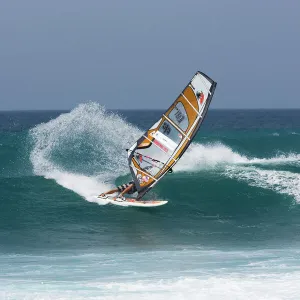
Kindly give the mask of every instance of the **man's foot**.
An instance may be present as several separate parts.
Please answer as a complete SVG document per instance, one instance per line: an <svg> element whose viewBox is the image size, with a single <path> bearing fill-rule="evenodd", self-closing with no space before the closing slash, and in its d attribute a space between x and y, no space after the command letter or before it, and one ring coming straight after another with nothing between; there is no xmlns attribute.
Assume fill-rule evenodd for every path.
<svg viewBox="0 0 300 300"><path fill-rule="evenodd" d="M97 197L106 198L107 198L107 195L104 193L101 194Z"/></svg>

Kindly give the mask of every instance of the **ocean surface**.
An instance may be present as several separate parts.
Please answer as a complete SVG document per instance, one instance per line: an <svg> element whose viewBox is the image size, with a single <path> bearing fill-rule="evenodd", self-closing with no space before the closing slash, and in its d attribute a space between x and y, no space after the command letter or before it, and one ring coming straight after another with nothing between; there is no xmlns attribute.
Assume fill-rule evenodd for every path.
<svg viewBox="0 0 300 300"><path fill-rule="evenodd" d="M210 110L192 145L176 166L173 174L169 174L146 196L170 201L166 206L150 209L117 207L95 200L94 196L114 186L130 179L125 150L139 137L144 130L160 117L161 111L107 111L97 103L81 104L71 111L0 112L0 299L173 299L273 299L300 299L300 110Z"/></svg>

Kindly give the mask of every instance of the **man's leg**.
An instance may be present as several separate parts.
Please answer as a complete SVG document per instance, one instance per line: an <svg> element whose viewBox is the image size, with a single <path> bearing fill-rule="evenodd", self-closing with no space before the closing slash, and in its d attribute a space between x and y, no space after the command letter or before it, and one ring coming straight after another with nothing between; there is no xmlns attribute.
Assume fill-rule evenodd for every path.
<svg viewBox="0 0 300 300"><path fill-rule="evenodd" d="M125 187L124 191L123 191L117 196L119 197L121 197L119 198L123 197L123 195L130 191L131 187L132 189L132 184L130 185L126 188Z"/></svg>

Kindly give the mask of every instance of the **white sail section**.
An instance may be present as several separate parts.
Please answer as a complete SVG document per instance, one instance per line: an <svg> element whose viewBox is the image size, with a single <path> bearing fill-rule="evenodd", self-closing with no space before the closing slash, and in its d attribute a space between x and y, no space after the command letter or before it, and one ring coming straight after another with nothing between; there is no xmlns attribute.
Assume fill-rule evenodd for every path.
<svg viewBox="0 0 300 300"><path fill-rule="evenodd" d="M202 72L197 72L192 79L171 106L151 128L141 137L137 141L128 151L128 159L130 170L137 188L138 194L139 199L152 188L177 162L188 147L198 130L206 114L209 105L212 99L216 84L214 81Z"/></svg>

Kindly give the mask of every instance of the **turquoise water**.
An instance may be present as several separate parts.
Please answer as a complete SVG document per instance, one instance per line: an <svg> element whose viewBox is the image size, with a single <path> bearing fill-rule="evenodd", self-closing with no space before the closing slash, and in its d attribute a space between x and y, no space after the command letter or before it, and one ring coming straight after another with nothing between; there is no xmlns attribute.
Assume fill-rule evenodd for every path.
<svg viewBox="0 0 300 300"><path fill-rule="evenodd" d="M163 207L151 209L126 208L108 205L93 197L98 194L130 178L125 151L160 115L160 111L128 111L108 112L96 103L82 104L70 112L0 112L0 299L221 299L299 299L300 267L299 263L300 191L300 110L233 110L210 110L204 123L190 148L175 167L173 174L168 174L147 196L151 198L167 199L169 203Z"/></svg>

